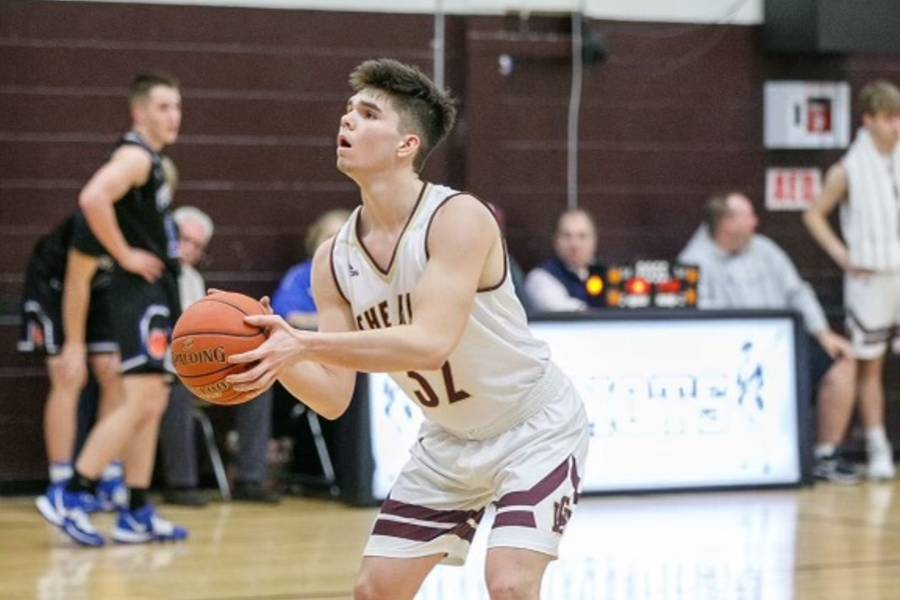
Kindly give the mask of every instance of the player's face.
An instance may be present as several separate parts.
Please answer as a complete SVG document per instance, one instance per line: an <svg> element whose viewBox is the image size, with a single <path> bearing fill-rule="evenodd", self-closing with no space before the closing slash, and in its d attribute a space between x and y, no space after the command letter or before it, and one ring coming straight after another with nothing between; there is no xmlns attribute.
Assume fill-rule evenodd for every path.
<svg viewBox="0 0 900 600"><path fill-rule="evenodd" d="M340 121L337 143L337 168L348 175L384 171L397 166L404 155L404 146L412 136L400 133L400 116L386 95L373 90L364 89L350 98L347 104L346 110Z"/></svg>
<svg viewBox="0 0 900 600"><path fill-rule="evenodd" d="M876 144L882 151L889 152L893 151L900 139L900 110L892 113L881 112L875 115L863 115L863 122Z"/></svg>
<svg viewBox="0 0 900 600"><path fill-rule="evenodd" d="M580 269L586 268L593 263L596 250L596 234L590 221L583 214L574 213L565 216L560 220L554 240L554 247L558 257L564 263L571 268Z"/></svg>
<svg viewBox="0 0 900 600"><path fill-rule="evenodd" d="M162 85L158 85L150 89L146 97L135 102L133 109L133 117L142 134L146 136L148 142L155 147L161 148L175 142L179 132L182 114L181 109L181 95L177 89Z"/></svg>

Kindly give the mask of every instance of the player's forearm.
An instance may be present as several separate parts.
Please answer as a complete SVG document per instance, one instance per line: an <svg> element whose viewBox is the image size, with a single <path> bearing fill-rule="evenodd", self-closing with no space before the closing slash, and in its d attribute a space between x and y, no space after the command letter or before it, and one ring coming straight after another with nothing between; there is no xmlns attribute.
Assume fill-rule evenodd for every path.
<svg viewBox="0 0 900 600"><path fill-rule="evenodd" d="M121 264L130 248L118 224L113 203L99 193L83 192L79 198L79 204L93 233L113 258Z"/></svg>
<svg viewBox="0 0 900 600"><path fill-rule="evenodd" d="M335 419L345 412L350 402L355 384L355 376L336 372L327 366L306 361L301 361L285 368L279 375L278 381L294 396L318 414L328 419Z"/></svg>
<svg viewBox="0 0 900 600"><path fill-rule="evenodd" d="M846 258L848 253L847 248L831 227L826 217L816 210L811 209L806 211L803 216L803 221L807 229L811 235L828 255L840 266L844 269Z"/></svg>
<svg viewBox="0 0 900 600"><path fill-rule="evenodd" d="M391 372L413 370L440 370L456 343L436 330L413 324L359 332L316 333L305 336L303 354L306 359L365 372Z"/></svg>

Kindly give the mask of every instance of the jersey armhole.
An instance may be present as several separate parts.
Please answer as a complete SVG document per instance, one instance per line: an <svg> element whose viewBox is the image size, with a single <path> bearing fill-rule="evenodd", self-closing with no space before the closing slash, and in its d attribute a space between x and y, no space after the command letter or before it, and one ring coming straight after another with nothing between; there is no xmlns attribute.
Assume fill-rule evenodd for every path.
<svg viewBox="0 0 900 600"><path fill-rule="evenodd" d="M495 221L502 246L503 256L503 272L498 282L494 285L483 288L477 288L476 293L488 292L493 291L501 287L506 280L509 274L509 256L507 243L498 219L494 211L489 204L480 198L471 194L464 192L458 192L444 198L431 214L429 218L424 237L424 246L426 261L430 259L428 244L431 226L436 215L445 204L452 199L461 195L469 195L485 206Z"/></svg>
<svg viewBox="0 0 900 600"><path fill-rule="evenodd" d="M348 306L352 306L350 302L341 287L334 265L334 254L337 237L341 234L339 233L333 237L329 251L329 265L332 277L338 292L341 297L346 303Z"/></svg>

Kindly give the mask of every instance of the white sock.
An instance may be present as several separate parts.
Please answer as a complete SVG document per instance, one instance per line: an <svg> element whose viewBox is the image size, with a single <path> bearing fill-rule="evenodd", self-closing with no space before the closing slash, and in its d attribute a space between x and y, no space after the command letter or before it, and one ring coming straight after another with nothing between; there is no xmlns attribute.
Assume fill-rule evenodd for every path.
<svg viewBox="0 0 900 600"><path fill-rule="evenodd" d="M868 445L874 447L888 447L890 444L886 435L885 428L883 427L867 428L865 431L865 438Z"/></svg>
<svg viewBox="0 0 900 600"><path fill-rule="evenodd" d="M71 462L67 462L63 463L51 463L49 467L49 474L50 482L54 484L63 482L69 480L73 476L74 472L73 466Z"/></svg>
<svg viewBox="0 0 900 600"><path fill-rule="evenodd" d="M122 477L124 472L123 465L122 461L117 461L109 464L104 471L101 477L101 480L108 481Z"/></svg>
<svg viewBox="0 0 900 600"><path fill-rule="evenodd" d="M814 457L818 459L831 456L835 454L836 448L835 444L827 443L820 443L815 445L814 452Z"/></svg>

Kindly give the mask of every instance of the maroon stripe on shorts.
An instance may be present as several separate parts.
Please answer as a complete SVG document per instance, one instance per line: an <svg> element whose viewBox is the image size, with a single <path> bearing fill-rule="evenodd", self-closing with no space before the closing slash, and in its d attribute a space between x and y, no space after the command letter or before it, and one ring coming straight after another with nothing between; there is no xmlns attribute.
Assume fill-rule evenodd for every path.
<svg viewBox="0 0 900 600"><path fill-rule="evenodd" d="M472 510L468 511L456 510L442 511L418 505L410 504L388 498L383 504L381 508L381 513L401 517L441 523L457 523L462 522L476 515L478 511Z"/></svg>
<svg viewBox="0 0 900 600"><path fill-rule="evenodd" d="M393 521L386 519L378 519L373 529L373 534L424 542L433 540L443 535L454 533L452 530L429 527L410 523Z"/></svg>
<svg viewBox="0 0 900 600"><path fill-rule="evenodd" d="M514 506L533 506L537 504L548 496L564 482L568 473L568 467L569 457L556 468L552 472L530 489L526 491L512 492L505 495L497 502L497 507Z"/></svg>
<svg viewBox="0 0 900 600"><path fill-rule="evenodd" d="M533 513L529 511L508 511L506 512L498 513L493 524L493 528L513 526L536 528L536 524Z"/></svg>
<svg viewBox="0 0 900 600"><path fill-rule="evenodd" d="M452 528L444 529L417 524L396 521L383 518L378 519L373 529L373 534L395 537L417 541L431 541L443 535L454 535L470 543L474 537L476 529L484 514L484 508L477 511L451 511L465 516ZM473 520L476 526L475 528L468 521Z"/></svg>

